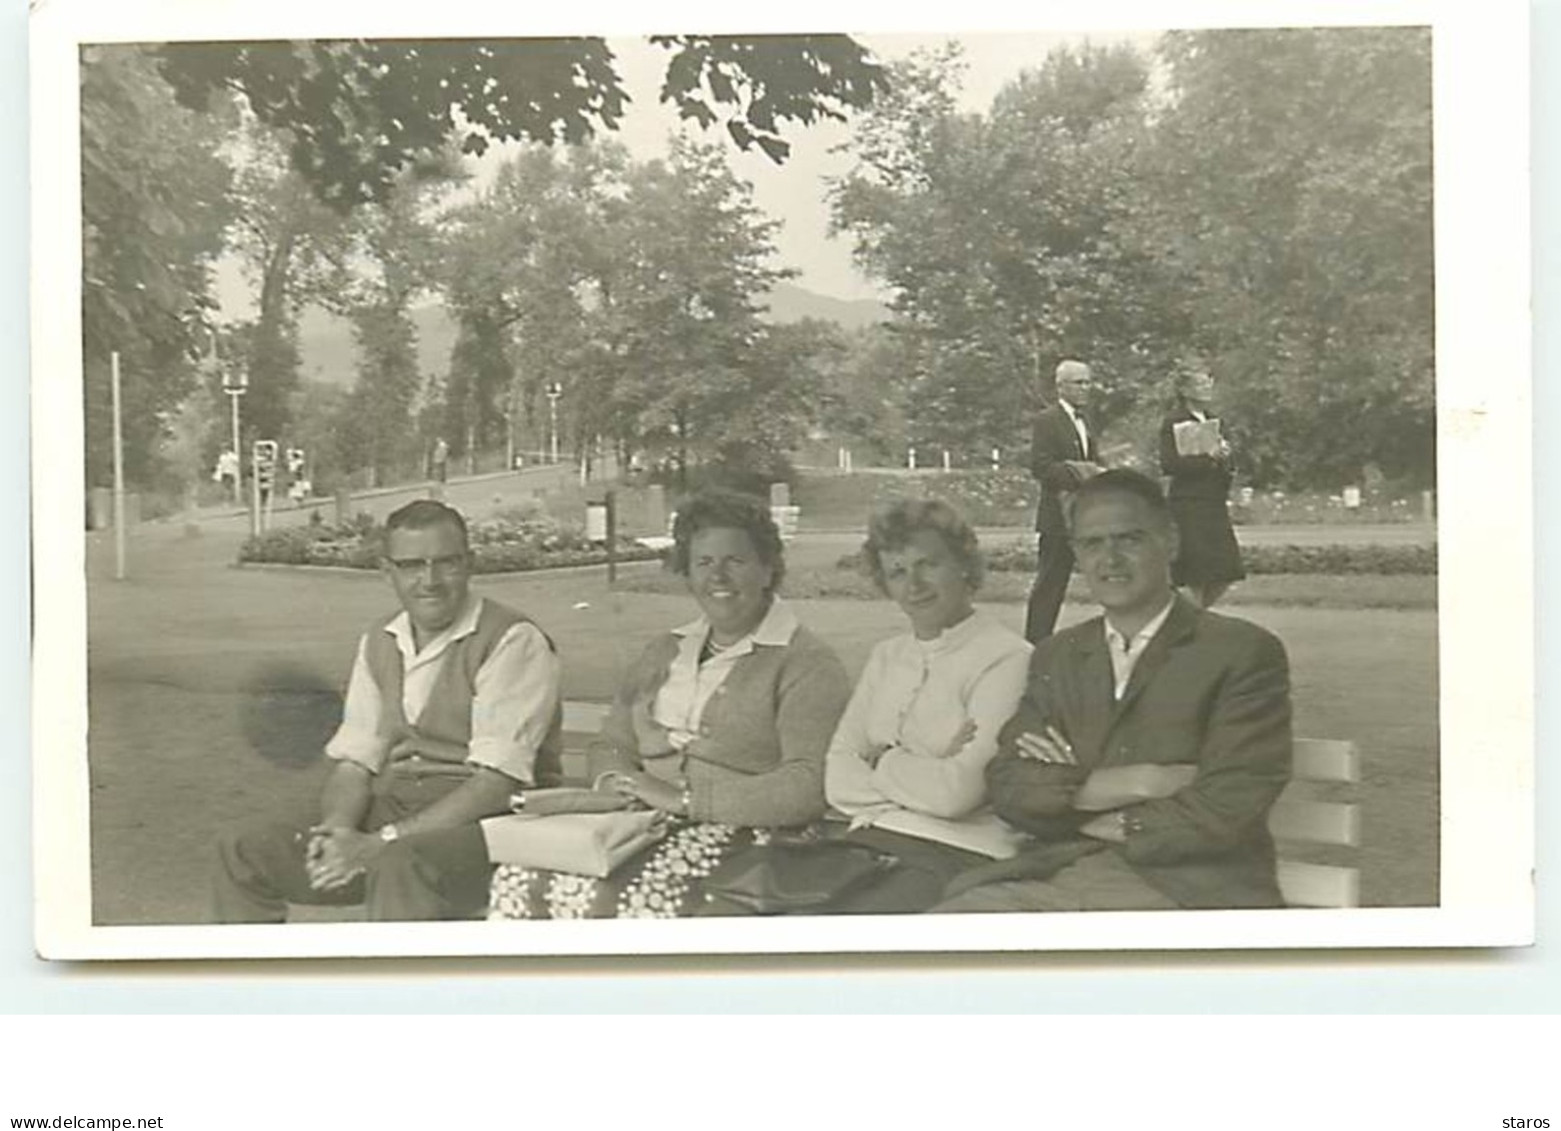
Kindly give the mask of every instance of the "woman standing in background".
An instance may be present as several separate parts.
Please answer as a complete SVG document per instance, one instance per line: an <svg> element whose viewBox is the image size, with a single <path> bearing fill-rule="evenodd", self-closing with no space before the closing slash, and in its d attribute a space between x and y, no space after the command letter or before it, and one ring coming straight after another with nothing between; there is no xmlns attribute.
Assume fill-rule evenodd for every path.
<svg viewBox="0 0 1561 1131"><path fill-rule="evenodd" d="M1233 583L1245 577L1240 551L1229 516L1227 500L1232 480L1231 448L1213 408L1215 385L1212 375L1202 368L1190 368L1177 377L1177 401L1160 428L1160 461L1162 472L1169 477L1168 501L1180 535L1180 549L1173 567L1173 580L1193 602L1204 608L1211 607Z"/></svg>

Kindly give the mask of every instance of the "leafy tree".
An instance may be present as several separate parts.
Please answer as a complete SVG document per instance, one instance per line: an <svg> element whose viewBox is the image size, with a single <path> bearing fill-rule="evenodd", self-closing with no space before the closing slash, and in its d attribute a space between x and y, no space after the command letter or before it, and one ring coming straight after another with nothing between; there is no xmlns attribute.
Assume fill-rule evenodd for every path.
<svg viewBox="0 0 1561 1131"><path fill-rule="evenodd" d="M225 121L217 116L199 117L175 105L146 51L136 46L83 47L81 63L82 256L83 264L82 310L86 421L86 479L89 485L106 485L112 477L110 354L118 350L122 360L123 427L127 478L146 485L160 474L157 451L168 421L197 381L197 361L210 339L205 325L212 309L209 275L231 213L229 169L219 156Z"/></svg>
<svg viewBox="0 0 1561 1131"><path fill-rule="evenodd" d="M387 301L376 305L357 307L351 317L358 356L357 381L344 407L342 450L351 465L369 469L369 486L378 486L383 470L415 450L415 437L411 432L413 406L422 382L416 358L416 331L406 310Z"/></svg>
<svg viewBox="0 0 1561 1131"><path fill-rule="evenodd" d="M892 324L875 324L843 336L838 349L826 354L824 387L820 402L820 423L836 439L860 451L867 462L895 464L903 460L910 442L905 415L917 366L915 356L916 337L904 333Z"/></svg>
<svg viewBox="0 0 1561 1131"><path fill-rule="evenodd" d="M481 155L492 140L581 143L601 129L616 129L628 100L613 64L613 51L600 37L563 39L178 43L159 48L162 71L184 105L203 109L216 91L237 92L262 122L290 131L292 165L328 203L340 210L387 197L400 171L457 138L462 152ZM724 122L731 138L745 150L756 143L776 162L787 154L781 124L842 117L851 109L867 104L884 83L880 69L864 48L845 36L710 37L673 35L651 37L670 56L660 97L703 126Z"/></svg>
<svg viewBox="0 0 1561 1131"><path fill-rule="evenodd" d="M1161 332L1147 300L1156 268L1122 234L1137 203L1132 172L1146 125L1148 62L1128 47L1061 49L1001 91L988 115L957 113L954 98L963 63L953 46L891 66L891 94L871 109L849 147L856 166L831 187L833 227L854 237L858 262L892 288L913 378L905 402L911 444L946 448L985 461L992 447L1022 448L1035 401L1051 397L1050 376L1057 361L1070 355L1089 359L1104 380L1106 416L1119 414L1143 359L1157 351Z"/></svg>
<svg viewBox="0 0 1561 1131"><path fill-rule="evenodd" d="M488 327L485 349L503 348L506 360L472 368L463 361L453 367L452 394L474 396L470 409L476 434L487 440L501 424L514 430L524 422L540 437L546 389L556 383L565 389L562 425L580 446L599 429L594 400L585 393L600 355L596 322L612 259L609 244L613 193L619 193L627 158L620 146L595 145L561 150L531 146L502 167L491 189L450 219L441 271L450 303L477 346L479 327ZM461 377L481 372L489 377L471 386Z"/></svg>
<svg viewBox="0 0 1561 1131"><path fill-rule="evenodd" d="M294 394L290 416L293 421L287 439L289 444L303 448L307 459L307 473L317 494L330 494L347 472L363 465L361 450L366 438L349 424L356 418L354 401L358 391L330 382L306 378L301 380Z"/></svg>
<svg viewBox="0 0 1561 1131"><path fill-rule="evenodd" d="M238 210L229 237L230 246L240 257L257 294L257 315L243 327L248 387L243 406L246 431L255 438L277 438L289 431L291 398L299 383L298 317L306 303L334 296L332 265L343 258L348 237L346 220L318 203L306 182L289 168L279 135L250 119L233 147L237 168L233 195Z"/></svg>
<svg viewBox="0 0 1561 1131"><path fill-rule="evenodd" d="M498 402L503 390L508 387L513 370L508 339L504 326L489 307L460 310L456 340L452 350L449 375L445 391L442 434L455 454L474 458L476 450L492 439L504 416Z"/></svg>
<svg viewBox="0 0 1561 1131"><path fill-rule="evenodd" d="M1331 486L1360 481L1363 465L1374 463L1388 474L1428 483L1434 478L1434 371L1430 35L1422 28L1172 32L1160 45L1169 66L1169 96L1148 170L1158 208L1143 240L1181 276L1193 341L1223 378L1232 415L1246 424L1248 469L1257 481Z"/></svg>
<svg viewBox="0 0 1561 1131"><path fill-rule="evenodd" d="M740 367L739 396L706 422L702 446L727 479L739 482L746 476L754 487L789 477L790 468L786 453L795 449L804 439L809 425L818 421L828 372L843 349L837 327L830 323L809 319L798 322L764 327Z"/></svg>
<svg viewBox="0 0 1561 1131"><path fill-rule="evenodd" d="M357 381L345 408L343 453L350 466L367 468L374 485L391 466L415 462L422 445L414 427L414 412L425 387L417 356L417 331L410 312L415 300L435 285L439 251L434 224L427 212L443 193L465 177L454 154L439 162L429 161L402 177L385 203L360 206L350 215L332 249L331 282L325 293L326 305L351 321L358 359Z"/></svg>
<svg viewBox="0 0 1561 1131"><path fill-rule="evenodd" d="M722 421L751 405L763 391L756 354L763 336L759 302L778 280L795 273L770 266L776 222L763 217L752 202L750 186L734 177L718 149L674 137L667 160L649 162L631 170L623 215L623 242L611 280L606 332L611 353L632 362L615 391L614 407L646 444L669 453L683 483L691 460L715 457L723 438Z"/></svg>

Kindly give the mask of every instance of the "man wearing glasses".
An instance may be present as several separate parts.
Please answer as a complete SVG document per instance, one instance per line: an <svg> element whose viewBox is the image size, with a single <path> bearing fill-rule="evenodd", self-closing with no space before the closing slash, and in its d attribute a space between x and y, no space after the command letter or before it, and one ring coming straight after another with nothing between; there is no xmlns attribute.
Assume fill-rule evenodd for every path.
<svg viewBox="0 0 1561 1131"><path fill-rule="evenodd" d="M979 867L955 879L948 899L936 911L1135 910L1282 906L1266 816L1289 778L1292 738L1287 656L1280 640L1255 624L1199 609L1175 593L1170 577L1178 539L1164 496L1154 481L1132 470L1110 470L1089 479L1072 495L1069 517L1073 550L1102 615L1044 640L1034 653L1025 697L999 737L999 752L986 770L989 799L998 815L1035 838L1032 846L1013 859Z"/></svg>
<svg viewBox="0 0 1561 1131"><path fill-rule="evenodd" d="M381 566L402 607L362 636L349 682L342 723L324 750L334 763L321 794L316 819L260 822L223 836L213 879L213 911L220 922L282 922L288 903L366 904L367 918L389 920L465 918L480 913L486 903L490 867L457 866L430 834L508 811L509 797L519 787L555 783L559 776L560 662L548 637L523 615L469 591L469 553L465 522L459 512L434 500L415 500L387 518Z"/></svg>

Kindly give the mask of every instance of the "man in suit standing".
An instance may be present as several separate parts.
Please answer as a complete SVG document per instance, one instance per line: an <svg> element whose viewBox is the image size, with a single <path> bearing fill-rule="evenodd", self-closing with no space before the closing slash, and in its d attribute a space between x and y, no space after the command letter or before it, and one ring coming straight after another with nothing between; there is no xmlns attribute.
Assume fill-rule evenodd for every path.
<svg viewBox="0 0 1561 1131"><path fill-rule="evenodd" d="M937 911L1031 911L1281 907L1273 843L1267 829L1268 812L1289 779L1292 737L1287 655L1279 639L1259 626L1199 609L1175 593L1170 578L1178 537L1164 497L1155 481L1126 469L1106 471L1084 483L1070 500L1072 540L1085 578L1105 614L1051 636L1034 652L1026 695L999 737L999 752L986 770L989 799L999 816L1035 839L1022 854L957 876Z"/></svg>
<svg viewBox="0 0 1561 1131"><path fill-rule="evenodd" d="M1096 440L1084 417L1093 387L1089 365L1076 360L1063 360L1056 369L1057 404L1038 415L1033 430L1030 471L1042 488L1037 512L1038 552L1037 574L1028 603L1025 636L1035 645L1052 634L1075 563L1064 515L1064 499L1084 481L1100 471Z"/></svg>

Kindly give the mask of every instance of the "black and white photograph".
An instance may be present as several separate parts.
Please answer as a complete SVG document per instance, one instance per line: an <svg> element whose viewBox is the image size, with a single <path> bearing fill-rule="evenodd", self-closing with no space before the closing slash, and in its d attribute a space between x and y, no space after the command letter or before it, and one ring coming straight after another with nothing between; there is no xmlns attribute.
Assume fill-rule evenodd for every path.
<svg viewBox="0 0 1561 1131"><path fill-rule="evenodd" d="M916 31L861 26L603 32L470 9L293 26L225 6L66 6L34 17L35 937L49 959L1519 946L1533 939L1533 709L1527 189L1527 120L1500 79L1503 60L1526 53L1521 20L1428 4L1236 22L1160 5L1143 25L1073 6L1047 25Z"/></svg>

